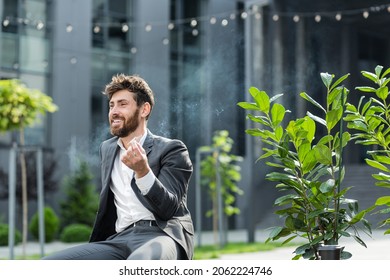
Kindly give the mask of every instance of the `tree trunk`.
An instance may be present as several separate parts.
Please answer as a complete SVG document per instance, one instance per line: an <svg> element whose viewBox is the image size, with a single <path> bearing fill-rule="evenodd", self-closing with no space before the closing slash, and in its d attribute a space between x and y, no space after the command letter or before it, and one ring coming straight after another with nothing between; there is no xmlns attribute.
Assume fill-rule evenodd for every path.
<svg viewBox="0 0 390 280"><path fill-rule="evenodd" d="M22 248L22 258L25 259L26 257L26 248L28 232L28 208L27 185L27 172L25 156L24 149L25 142L24 135L24 131L22 127L20 130L20 144L22 148L20 154L21 171L22 193Z"/></svg>

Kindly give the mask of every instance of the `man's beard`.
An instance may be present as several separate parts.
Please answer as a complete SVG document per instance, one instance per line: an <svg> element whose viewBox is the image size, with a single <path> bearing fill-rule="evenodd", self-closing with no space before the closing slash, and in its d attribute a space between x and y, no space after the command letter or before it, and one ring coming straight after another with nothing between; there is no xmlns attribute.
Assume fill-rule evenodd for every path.
<svg viewBox="0 0 390 280"><path fill-rule="evenodd" d="M139 121L138 117L140 109L139 111L138 107L137 109L132 116L127 119L125 118L121 118L124 119L123 124L123 126L119 128L112 128L110 125L110 130L112 135L120 137L125 137L132 133L137 129L139 125Z"/></svg>

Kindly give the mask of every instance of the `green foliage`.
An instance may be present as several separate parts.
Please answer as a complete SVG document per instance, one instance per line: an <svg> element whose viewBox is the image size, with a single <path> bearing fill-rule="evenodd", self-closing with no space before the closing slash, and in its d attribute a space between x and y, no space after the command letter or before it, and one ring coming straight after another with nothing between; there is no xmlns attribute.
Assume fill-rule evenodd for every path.
<svg viewBox="0 0 390 280"><path fill-rule="evenodd" d="M89 240L91 232L92 232L92 227L89 226L84 224L72 224L67 226L63 229L63 230L60 236L60 240L63 242L67 243L76 242L85 242Z"/></svg>
<svg viewBox="0 0 390 280"><path fill-rule="evenodd" d="M362 75L375 85L375 87L369 86L360 86L355 89L373 95L367 100L365 96L362 96L357 107L348 103L347 110L348 114L345 119L349 128L355 131L352 136L355 143L363 145L369 148L368 154L370 158L366 158L366 163L378 171L378 173L372 175L376 182L376 186L390 188L390 105L388 101L389 91L388 84L390 81L390 67L383 72L383 66L377 65L373 73L366 71L361 71ZM378 198L375 204L376 207L382 207L382 209L375 213L383 214L387 217L382 221L380 226L390 226L390 196L384 196ZM390 234L390 229L386 229L385 234Z"/></svg>
<svg viewBox="0 0 390 280"><path fill-rule="evenodd" d="M57 106L53 104L51 98L38 90L28 88L18 80L0 80L0 131L8 131L23 128L32 125L37 120L39 115L43 115L47 112L54 112L57 110Z"/></svg>
<svg viewBox="0 0 390 280"><path fill-rule="evenodd" d="M45 241L47 242L51 242L55 239L58 232L60 223L59 219L57 215L51 207L45 207L44 210L44 219ZM39 238L39 216L37 211L32 217L30 222L29 229L33 237L38 240Z"/></svg>
<svg viewBox="0 0 390 280"><path fill-rule="evenodd" d="M0 246L8 246L9 228L8 224L0 223ZM22 239L21 234L19 230L15 229L15 244L16 244L20 243Z"/></svg>
<svg viewBox="0 0 390 280"><path fill-rule="evenodd" d="M223 207L225 215L230 216L240 213L240 209L234 206L237 195L242 195L243 191L237 184L241 179L240 166L237 164L242 161L242 157L231 154L231 152L234 142L229 136L228 131L222 130L214 133L212 146L205 146L201 148L204 151L212 153L201 161L201 185L207 187L208 194L212 201L213 206L212 209L207 212L207 216L217 217L218 202L217 193L217 172L220 174L220 180L221 192L224 203ZM217 171L217 160L219 168Z"/></svg>
<svg viewBox="0 0 390 280"><path fill-rule="evenodd" d="M63 227L71 224L78 223L92 226L93 224L98 206L98 195L96 191L96 188L92 181L93 177L88 165L85 161L81 161L77 170L72 174L64 178L63 185L66 196L66 199L60 203L61 215L62 223Z"/></svg>
<svg viewBox="0 0 390 280"><path fill-rule="evenodd" d="M286 244L298 236L307 239L307 243L297 248L294 259L318 259L318 245L323 244L337 244L341 236L352 237L361 245L366 246L358 234L358 225L362 224L364 230L371 234L370 226L364 218L367 210L359 211L358 202L344 197L350 188L341 188L345 170L342 160L342 152L350 139L350 134L343 131L342 119L349 90L340 85L350 74L344 75L333 83L334 75L326 73L321 73L321 79L326 88L326 106L324 107L304 91L299 95L317 108L321 116L308 112L306 116L289 121L286 116L289 112L282 104L275 101L283 95L271 97L265 92L251 86L249 90L254 102L238 102L239 107L258 113L258 116L249 112L247 116L257 127L246 130L248 134L261 139L263 153L258 160L266 160L266 164L277 170L266 175L266 179L277 182L276 188L283 192L282 196L276 199L274 204L280 208L275 212L284 219L284 227L275 227L269 236L268 241L286 238ZM325 135L318 137L317 124L325 128ZM350 257L349 252L344 252L344 258Z"/></svg>

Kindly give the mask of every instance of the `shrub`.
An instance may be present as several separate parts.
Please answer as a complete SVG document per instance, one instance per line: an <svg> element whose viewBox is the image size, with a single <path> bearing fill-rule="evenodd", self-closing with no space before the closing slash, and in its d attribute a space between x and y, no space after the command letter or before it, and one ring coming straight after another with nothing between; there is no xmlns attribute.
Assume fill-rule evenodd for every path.
<svg viewBox="0 0 390 280"><path fill-rule="evenodd" d="M67 226L63 229L63 230L60 236L60 240L63 242L67 243L76 242L83 242L88 241L92 230L92 227L82 224L72 224Z"/></svg>
<svg viewBox="0 0 390 280"><path fill-rule="evenodd" d="M1 223L0 224L0 246L8 246L9 227L7 224ZM15 229L15 244L17 244L21 242L22 238L21 239L21 234L19 230Z"/></svg>
<svg viewBox="0 0 390 280"><path fill-rule="evenodd" d="M60 222L58 217L54 211L51 207L45 207L44 210L44 215L45 237L45 241L48 242L52 242L56 237L59 228ZM38 213L36 213L32 216L29 228L31 233L35 239L39 239L39 217Z"/></svg>
<svg viewBox="0 0 390 280"><path fill-rule="evenodd" d="M94 222L96 213L98 206L98 194L95 186L93 183L93 175L85 161L81 161L77 170L65 178L63 182L64 191L66 195L66 199L60 203L60 210L62 227L66 227L68 225L77 223L92 226Z"/></svg>

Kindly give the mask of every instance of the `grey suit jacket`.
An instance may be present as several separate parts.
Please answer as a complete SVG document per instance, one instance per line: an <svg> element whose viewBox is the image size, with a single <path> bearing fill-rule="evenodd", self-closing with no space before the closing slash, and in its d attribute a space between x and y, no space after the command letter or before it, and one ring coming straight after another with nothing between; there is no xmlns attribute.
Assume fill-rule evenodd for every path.
<svg viewBox="0 0 390 280"><path fill-rule="evenodd" d="M186 253L188 259L193 259L193 238L194 232L192 219L187 206L187 194L189 181L192 174L193 168L187 148L180 140L175 140L153 135L149 130L143 146L146 152L148 159L149 165L156 177L156 181L146 195L142 195L135 183L135 179L132 180L131 185L141 203L154 214L157 223L159 227L181 245ZM116 155L119 151L119 147L117 144L118 137L114 137L103 142L100 148L102 189L100 195L100 203L90 241L93 242L105 240L112 235L116 233L115 228L115 224L117 216L114 201L114 196L110 188L111 180L111 173Z"/></svg>

